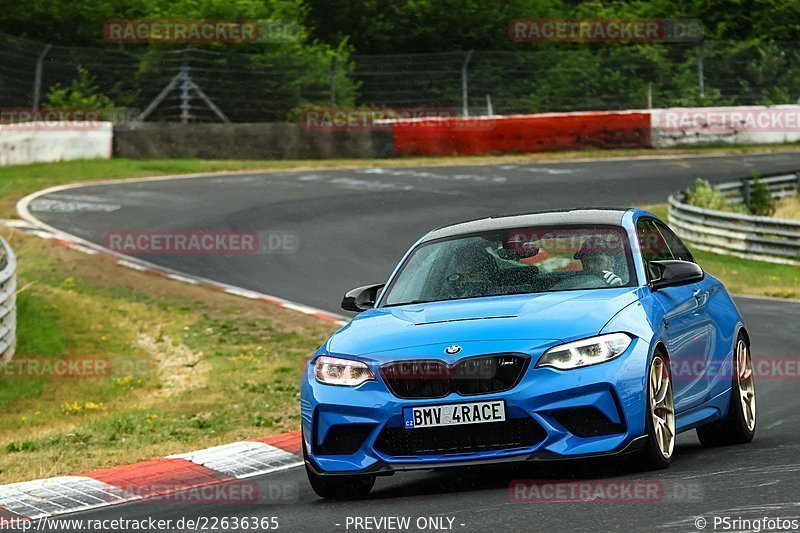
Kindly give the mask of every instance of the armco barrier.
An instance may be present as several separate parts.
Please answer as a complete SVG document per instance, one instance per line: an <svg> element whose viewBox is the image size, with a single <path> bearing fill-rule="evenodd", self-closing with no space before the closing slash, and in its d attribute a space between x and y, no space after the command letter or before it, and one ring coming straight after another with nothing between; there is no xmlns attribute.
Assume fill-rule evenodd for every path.
<svg viewBox="0 0 800 533"><path fill-rule="evenodd" d="M83 159L110 158L112 154L112 124L108 122L32 122L7 125L0 125L0 166L19 165L41 162L53 162Z"/></svg>
<svg viewBox="0 0 800 533"><path fill-rule="evenodd" d="M669 197L669 220L672 227L680 237L698 249L723 254L775 263L800 265L800 221L788 220L705 209L685 204L685 194L681 192ZM798 173L766 176L762 178L774 198L781 198L798 193ZM735 202L742 202L744 194L751 189L753 181L748 179L722 184L718 188Z"/></svg>
<svg viewBox="0 0 800 533"><path fill-rule="evenodd" d="M625 112L568 113L494 117L427 119L394 122L394 135L395 155L431 155L524 153L587 148L629 148L650 147L651 116L648 112Z"/></svg>
<svg viewBox="0 0 800 533"><path fill-rule="evenodd" d="M16 345L16 258L11 248L5 240L0 237L0 363L12 359Z"/></svg>

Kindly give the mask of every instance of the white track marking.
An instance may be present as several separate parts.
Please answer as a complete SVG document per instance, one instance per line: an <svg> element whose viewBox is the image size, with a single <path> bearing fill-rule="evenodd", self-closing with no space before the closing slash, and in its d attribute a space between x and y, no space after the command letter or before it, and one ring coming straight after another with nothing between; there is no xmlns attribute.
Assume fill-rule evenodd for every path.
<svg viewBox="0 0 800 533"><path fill-rule="evenodd" d="M228 444L188 453L171 456L169 458L185 459L215 471L229 475L239 479L266 474L302 465L303 459L289 452L265 443L248 441Z"/></svg>
<svg viewBox="0 0 800 533"><path fill-rule="evenodd" d="M140 498L136 495L128 493L116 487L85 476L62 476L0 486L0 507L31 519L39 518L111 505Z"/></svg>

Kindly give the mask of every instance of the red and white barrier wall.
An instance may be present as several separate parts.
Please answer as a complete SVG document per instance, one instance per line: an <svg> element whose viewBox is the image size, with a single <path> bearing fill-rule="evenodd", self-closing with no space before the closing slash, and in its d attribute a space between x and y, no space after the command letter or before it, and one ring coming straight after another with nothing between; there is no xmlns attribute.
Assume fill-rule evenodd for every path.
<svg viewBox="0 0 800 533"><path fill-rule="evenodd" d="M710 144L766 144L787 143L800 141L800 106L796 105L770 106L760 106L688 108L670 108L651 111L651 138L654 147L668 147Z"/></svg>
<svg viewBox="0 0 800 533"><path fill-rule="evenodd" d="M800 105L770 107L760 106L738 107L680 108L607 112L566 113L466 118L429 118L386 122L392 125L395 155L432 155L521 153L592 148L655 148L712 144L768 144L800 141Z"/></svg>
<svg viewBox="0 0 800 533"><path fill-rule="evenodd" d="M117 143L118 153L126 157L181 157L213 153L215 158L265 158L296 159L342 157L381 157L424 155L430 156L525 153L563 150L670 147L710 144L774 144L800 141L800 105L777 106L719 107L562 113L464 118L447 117L381 121L375 131L322 131L327 142L294 124L234 125L244 128L232 143L231 128L213 124L148 124L145 139L159 138L160 134L192 128L192 134L169 137L170 142L153 143L146 151L124 149L132 143L122 128ZM34 122L0 126L0 166L79 159L108 158L112 156L113 124L106 122ZM256 127L291 127L302 132L302 137L282 134L281 139L290 138L296 141L279 149L277 138L266 142ZM267 150L242 153L243 139ZM360 149L347 151L354 146Z"/></svg>
<svg viewBox="0 0 800 533"><path fill-rule="evenodd" d="M396 155L433 155L511 153L520 153L589 148L630 148L650 146L650 114L645 112L627 111L619 112L563 113L516 116L506 116L452 119L423 119L397 122L393 128Z"/></svg>
<svg viewBox="0 0 800 533"><path fill-rule="evenodd" d="M79 122L35 122L5 125L0 125L0 166L19 165L40 162L51 162L81 159L111 158L113 129L112 122Z"/></svg>

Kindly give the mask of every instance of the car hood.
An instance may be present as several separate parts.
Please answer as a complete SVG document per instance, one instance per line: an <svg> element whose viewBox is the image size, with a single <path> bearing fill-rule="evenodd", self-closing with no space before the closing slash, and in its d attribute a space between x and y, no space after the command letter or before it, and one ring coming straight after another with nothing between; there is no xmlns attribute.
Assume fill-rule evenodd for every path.
<svg viewBox="0 0 800 533"><path fill-rule="evenodd" d="M378 308L361 313L346 326L332 336L326 346L330 354L370 355L433 345L488 341L542 340L567 341L598 334L606 323L622 309L638 299L636 287L599 289L480 298Z"/></svg>

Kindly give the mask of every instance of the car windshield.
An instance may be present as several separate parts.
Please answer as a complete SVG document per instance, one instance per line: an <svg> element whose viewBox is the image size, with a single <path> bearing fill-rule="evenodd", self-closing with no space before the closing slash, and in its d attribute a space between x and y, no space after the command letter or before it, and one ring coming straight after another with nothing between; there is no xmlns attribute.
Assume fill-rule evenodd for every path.
<svg viewBox="0 0 800 533"><path fill-rule="evenodd" d="M501 230L437 240L422 244L412 253L387 289L381 305L387 306L491 296L631 286L635 284L630 246L624 229L617 226L568 227L533 227Z"/></svg>

